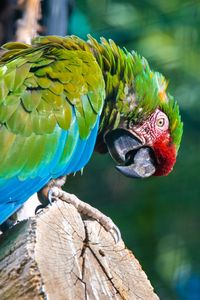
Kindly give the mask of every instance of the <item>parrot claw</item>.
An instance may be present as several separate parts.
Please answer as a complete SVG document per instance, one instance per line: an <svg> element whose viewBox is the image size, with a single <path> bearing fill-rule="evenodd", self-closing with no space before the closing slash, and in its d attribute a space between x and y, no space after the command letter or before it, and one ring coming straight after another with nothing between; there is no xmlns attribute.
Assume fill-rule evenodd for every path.
<svg viewBox="0 0 200 300"><path fill-rule="evenodd" d="M35 215L37 215L41 213L45 207L45 206L41 204L42 205L38 205L35 210Z"/></svg>
<svg viewBox="0 0 200 300"><path fill-rule="evenodd" d="M106 216L102 213L98 211L101 216L96 220L104 227L106 231L110 233L114 240L116 244L121 240L121 233L119 229L114 223L111 218L110 218Z"/></svg>
<svg viewBox="0 0 200 300"><path fill-rule="evenodd" d="M118 227L114 224L112 225L114 225L112 229L109 230L111 231L109 231L115 242L116 245L121 239L121 233Z"/></svg>
<svg viewBox="0 0 200 300"><path fill-rule="evenodd" d="M52 205L52 203L56 200L54 195L54 191L52 187L50 190L49 188L48 195L48 200L50 205Z"/></svg>
<svg viewBox="0 0 200 300"><path fill-rule="evenodd" d="M36 207L35 211L35 215L38 214L40 214L43 210L45 208L49 205L52 205L53 202L57 200L57 198L55 194L55 189L56 191L57 187L52 187L54 188L50 188L48 191L47 195L45 199L45 202L44 202ZM39 195L38 199L40 197Z"/></svg>

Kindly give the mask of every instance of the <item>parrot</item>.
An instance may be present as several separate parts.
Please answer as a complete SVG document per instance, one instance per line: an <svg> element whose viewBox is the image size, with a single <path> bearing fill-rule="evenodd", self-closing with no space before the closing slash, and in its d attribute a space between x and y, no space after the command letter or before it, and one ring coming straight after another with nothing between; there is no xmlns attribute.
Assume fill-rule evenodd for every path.
<svg viewBox="0 0 200 300"><path fill-rule="evenodd" d="M101 38L99 42L89 34L87 42L74 35L65 37L57 36L37 36L28 44L17 42L8 42L1 47L0 60L0 226L7 220L36 192L40 193L44 187L51 186L58 180L63 183L65 176L82 170L88 162L94 150L101 154L109 153L114 161L119 172L128 177L135 178L145 178L153 176L166 176L171 172L175 163L181 141L183 129L178 103L174 99L167 91L168 83L162 74L151 69L147 60L136 52L119 47L113 40Z"/></svg>

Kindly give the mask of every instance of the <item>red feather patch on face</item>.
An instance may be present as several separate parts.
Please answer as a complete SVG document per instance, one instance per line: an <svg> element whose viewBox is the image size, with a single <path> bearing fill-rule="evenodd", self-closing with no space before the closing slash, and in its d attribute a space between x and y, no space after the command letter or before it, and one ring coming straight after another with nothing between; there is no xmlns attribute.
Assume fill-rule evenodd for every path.
<svg viewBox="0 0 200 300"><path fill-rule="evenodd" d="M175 145L172 144L168 133L165 133L159 137L153 145L153 147L157 161L157 166L156 171L154 174L154 176L165 176L169 174L171 172L176 161L176 150Z"/></svg>

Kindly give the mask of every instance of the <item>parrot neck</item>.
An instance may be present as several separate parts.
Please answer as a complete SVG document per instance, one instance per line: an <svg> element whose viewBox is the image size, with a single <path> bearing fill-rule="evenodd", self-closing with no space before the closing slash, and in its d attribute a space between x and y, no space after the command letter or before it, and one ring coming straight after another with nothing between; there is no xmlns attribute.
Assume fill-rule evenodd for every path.
<svg viewBox="0 0 200 300"><path fill-rule="evenodd" d="M101 153L105 153L107 151L103 140L104 135L106 131L111 130L117 128L120 122L121 117L126 117L135 106L135 93L133 85L134 81L134 75L135 75L133 71L135 62L132 54L127 51L121 49L112 41L107 42L103 37L100 44L94 39L90 35L88 44L90 47L90 49L94 56L102 71L105 83L105 89L106 95L102 112L101 117L97 141L96 150Z"/></svg>

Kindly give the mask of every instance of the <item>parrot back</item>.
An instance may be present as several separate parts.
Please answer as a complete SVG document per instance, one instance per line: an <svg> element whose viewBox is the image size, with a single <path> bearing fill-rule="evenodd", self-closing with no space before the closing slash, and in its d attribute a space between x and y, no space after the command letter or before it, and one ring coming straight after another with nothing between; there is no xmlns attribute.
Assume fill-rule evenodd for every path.
<svg viewBox="0 0 200 300"><path fill-rule="evenodd" d="M0 190L0 225L12 214L33 194L42 188L50 179L75 172L83 168L88 161L93 151L97 135L101 113L105 96L105 86L101 70L91 53L80 49L72 50L66 49L57 42L42 42L33 46L16 43L9 43L4 45L5 53L0 60Z"/></svg>

